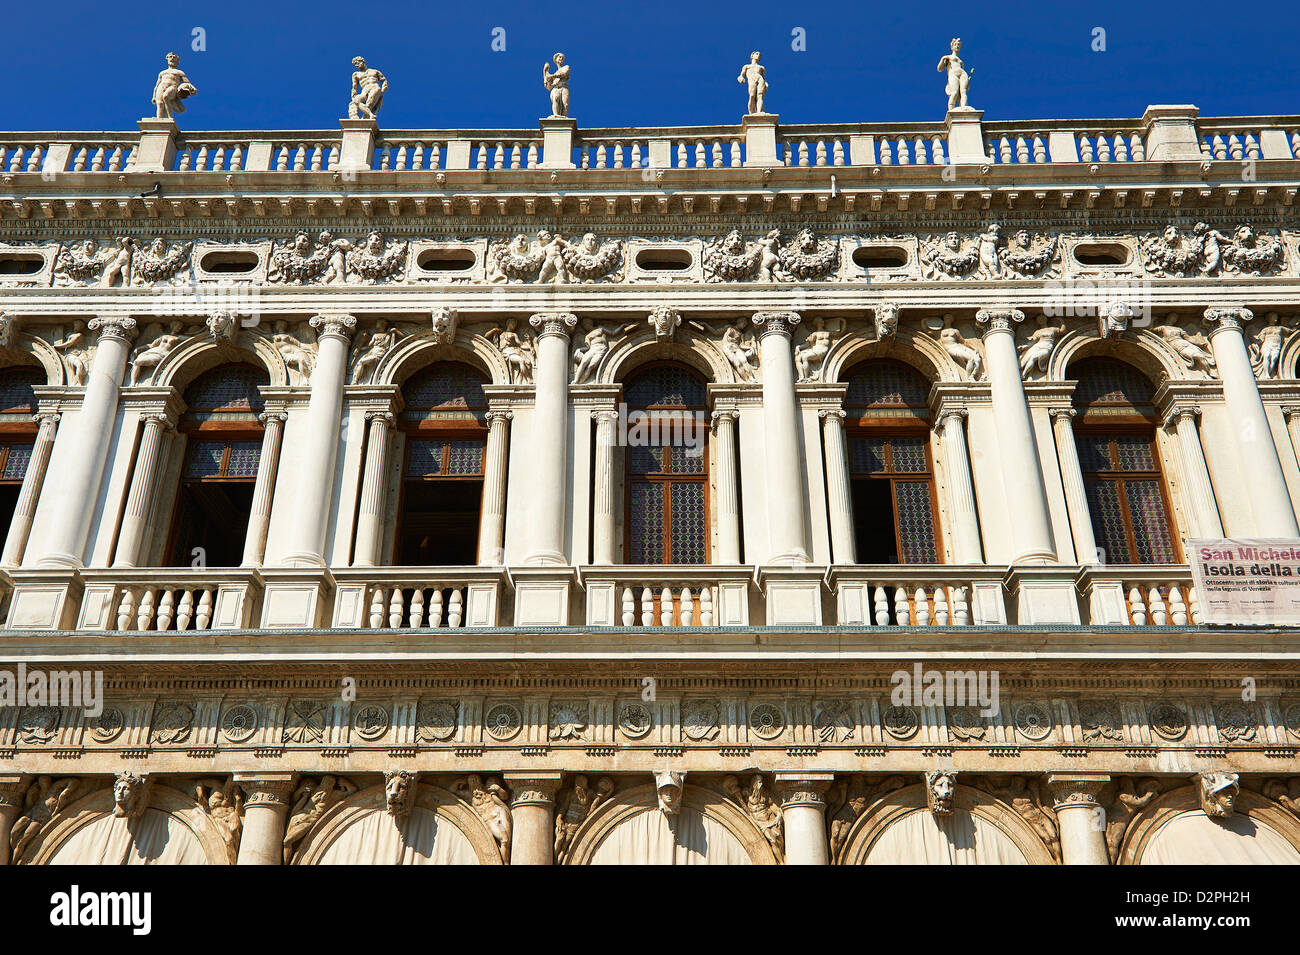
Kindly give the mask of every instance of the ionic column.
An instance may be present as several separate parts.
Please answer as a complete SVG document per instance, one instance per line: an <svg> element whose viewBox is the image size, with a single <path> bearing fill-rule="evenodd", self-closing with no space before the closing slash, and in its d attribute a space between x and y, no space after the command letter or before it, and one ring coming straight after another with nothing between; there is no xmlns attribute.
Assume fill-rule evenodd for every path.
<svg viewBox="0 0 1300 955"><path fill-rule="evenodd" d="M21 563L26 548L54 442L60 415L52 411L36 414L35 419L38 423L38 431L0 560L0 566L15 567Z"/></svg>
<svg viewBox="0 0 1300 955"><path fill-rule="evenodd" d="M833 780L833 774L775 773L776 790L780 796L783 816L786 865L829 865L829 852L825 820L825 803L824 794Z"/></svg>
<svg viewBox="0 0 1300 955"><path fill-rule="evenodd" d="M955 561L960 564L983 563L982 545L967 447L964 421L967 415L966 408L951 408L939 414L940 442L945 461L951 511Z"/></svg>
<svg viewBox="0 0 1300 955"><path fill-rule="evenodd" d="M1072 424L1076 412L1074 408L1055 408L1050 410L1058 462L1064 489L1076 559L1079 564L1093 564L1100 563L1101 558L1098 552Z"/></svg>
<svg viewBox="0 0 1300 955"><path fill-rule="evenodd" d="M512 829L510 859L510 865L554 865L555 824L554 819L556 793L561 783L563 773L558 772L505 773L502 778L513 794L511 800Z"/></svg>
<svg viewBox="0 0 1300 955"><path fill-rule="evenodd" d="M512 412L505 410L489 410L486 415L489 427L485 452L484 485L481 508L479 539L478 564L484 566L498 566L504 564L504 538L508 452Z"/></svg>
<svg viewBox="0 0 1300 955"><path fill-rule="evenodd" d="M531 316L530 323L538 332L535 368L534 430L530 447L534 482L532 514L529 522L532 526L532 549L525 562L533 565L566 564L565 537L568 415L569 353L570 333L577 323L577 317L571 313L540 313Z"/></svg>
<svg viewBox="0 0 1300 955"><path fill-rule="evenodd" d="M281 865L283 861L283 846L286 818L294 790L296 773L270 773L266 774L235 774L234 780L244 791L246 798L244 809L243 827L237 859L237 865Z"/></svg>
<svg viewBox="0 0 1300 955"><path fill-rule="evenodd" d="M711 424L714 430L713 450L716 462L718 547L716 564L739 564L742 560L740 541L740 521L738 497L738 478L736 432L738 412L732 408L712 411Z"/></svg>
<svg viewBox="0 0 1300 955"><path fill-rule="evenodd" d="M391 412L371 410L365 414L368 425L364 472L353 562L353 566L375 566L378 562L384 534L384 518L389 456L390 432L395 417Z"/></svg>
<svg viewBox="0 0 1300 955"><path fill-rule="evenodd" d="M263 412L259 417L264 426L263 438L242 562L243 566L260 566L264 557L274 491L277 479L279 458L286 412Z"/></svg>
<svg viewBox="0 0 1300 955"><path fill-rule="evenodd" d="M352 315L317 315L309 321L318 334L317 358L311 381L311 392L304 423L299 433L300 465L293 490L296 502L295 519L290 526L284 563L291 566L323 566L325 539L333 497L335 464L338 446L347 360L351 329L357 324Z"/></svg>
<svg viewBox="0 0 1300 955"><path fill-rule="evenodd" d="M845 411L838 409L824 409L818 412L823 422L823 440L824 460L827 478L829 516L831 524L831 538L832 560L835 564L856 564L855 541L850 480L844 433Z"/></svg>
<svg viewBox="0 0 1300 955"><path fill-rule="evenodd" d="M1215 539L1223 537L1223 529L1216 500L1207 467L1197 425L1201 412L1199 407L1188 405L1174 407L1165 419L1164 427L1173 430L1179 442L1188 499L1192 509L1194 529L1197 537Z"/></svg>
<svg viewBox="0 0 1300 955"><path fill-rule="evenodd" d="M10 834L14 824L23 811L24 796L30 777L23 774L0 775L0 866L11 864L11 847Z"/></svg>
<svg viewBox="0 0 1300 955"><path fill-rule="evenodd" d="M1047 778L1057 816L1062 861L1063 865L1109 865L1109 858L1105 836L1105 814L1097 799L1098 794L1110 777L1104 774L1050 774Z"/></svg>
<svg viewBox="0 0 1300 955"><path fill-rule="evenodd" d="M132 481L115 551L113 567L135 567L140 557L140 549L146 528L149 512L156 495L160 456L166 435L171 426L165 414L151 413L143 416L144 428L137 455Z"/></svg>
<svg viewBox="0 0 1300 955"><path fill-rule="evenodd" d="M1209 337L1222 385L1225 404L1230 417L1244 475L1248 476L1250 487L1249 497L1255 518L1254 536L1264 538L1300 538L1300 532L1251 364L1241 326L1254 318L1251 310L1244 308L1207 308L1204 314L1205 323L1214 326Z"/></svg>
<svg viewBox="0 0 1300 955"><path fill-rule="evenodd" d="M616 554L615 473L615 450L619 414L615 411L601 411L596 413L596 442L594 508L593 519L593 564L608 565L614 563Z"/></svg>
<svg viewBox="0 0 1300 955"><path fill-rule="evenodd" d="M765 432L765 466L769 531L769 552L765 563L797 565L809 562L804 516L804 493L802 483L802 448L799 439L799 422L792 348L792 330L802 320L796 312L759 312L753 316L753 322L759 329L762 377L763 416Z"/></svg>
<svg viewBox="0 0 1300 955"><path fill-rule="evenodd" d="M71 424L61 430L60 438L70 445L74 453L67 455L47 494L57 503L52 513L38 567L80 567L94 509L103 477L130 344L136 334L136 321L130 317L102 316L91 320L87 327L99 330L94 357L80 408Z"/></svg>
<svg viewBox="0 0 1300 955"><path fill-rule="evenodd" d="M1013 517L1010 523L1015 550L1013 563L1048 563L1056 560L1046 493L1014 339L1014 324L1025 320L1020 308L979 310L975 319L986 329L983 334L994 413L997 421L997 447L1002 479L1009 512Z"/></svg>
<svg viewBox="0 0 1300 955"><path fill-rule="evenodd" d="M1283 406L1282 410L1288 429L1294 455L1300 460L1300 406Z"/></svg>

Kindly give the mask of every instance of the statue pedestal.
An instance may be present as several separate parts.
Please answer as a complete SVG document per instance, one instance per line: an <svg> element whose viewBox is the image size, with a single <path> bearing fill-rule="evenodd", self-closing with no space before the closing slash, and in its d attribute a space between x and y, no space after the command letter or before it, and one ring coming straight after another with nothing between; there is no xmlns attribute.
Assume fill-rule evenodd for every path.
<svg viewBox="0 0 1300 955"><path fill-rule="evenodd" d="M983 111L967 107L948 110L946 118L946 125L948 132L948 161L952 164L983 164L988 161L982 134L982 123Z"/></svg>
<svg viewBox="0 0 1300 955"><path fill-rule="evenodd" d="M142 119L137 123L141 132L140 142L133 158L132 171L141 172L160 172L169 171L174 164L176 151L175 138L179 131L176 122L172 119Z"/></svg>
<svg viewBox="0 0 1300 955"><path fill-rule="evenodd" d="M1202 157L1195 121L1199 113L1197 107L1190 105L1153 105L1147 107L1143 117L1145 132L1146 160L1151 161L1201 161Z"/></svg>
<svg viewBox="0 0 1300 955"><path fill-rule="evenodd" d="M572 169L576 168L572 158L576 131L576 120L569 117L547 117L540 120L540 127L543 137L543 148L540 169Z"/></svg>
<svg viewBox="0 0 1300 955"><path fill-rule="evenodd" d="M369 171L372 167L376 137L378 130L377 120L368 119L342 119L340 123L342 138L338 164L333 171L346 172Z"/></svg>
<svg viewBox="0 0 1300 955"><path fill-rule="evenodd" d="M779 118L778 114L761 113L759 114L746 114L742 119L742 128L745 138L745 152L744 167L768 167L782 165L776 150L776 135Z"/></svg>

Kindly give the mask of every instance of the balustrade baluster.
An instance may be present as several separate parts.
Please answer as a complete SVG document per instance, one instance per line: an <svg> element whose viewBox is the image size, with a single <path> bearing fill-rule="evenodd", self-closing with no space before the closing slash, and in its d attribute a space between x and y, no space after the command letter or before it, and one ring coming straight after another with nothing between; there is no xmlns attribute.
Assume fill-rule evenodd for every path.
<svg viewBox="0 0 1300 955"><path fill-rule="evenodd" d="M1122 135L1117 134L1114 138L1115 162L1127 162L1128 158L1127 143Z"/></svg>
<svg viewBox="0 0 1300 955"><path fill-rule="evenodd" d="M1042 136L1035 135L1033 138L1033 162L1037 164L1047 162L1047 150Z"/></svg>
<svg viewBox="0 0 1300 955"><path fill-rule="evenodd" d="M1133 625L1138 626L1145 626L1147 618L1147 609L1142 597L1140 589L1136 587L1132 587L1129 592L1130 615Z"/></svg>
<svg viewBox="0 0 1300 955"><path fill-rule="evenodd" d="M930 612L929 603L926 591L924 587L916 587L913 596L915 605L916 621L918 626L927 626L930 622Z"/></svg>
<svg viewBox="0 0 1300 955"><path fill-rule="evenodd" d="M888 598L884 586L877 586L874 591L873 597L874 615L874 619L877 626L887 626L890 621Z"/></svg>
<svg viewBox="0 0 1300 955"><path fill-rule="evenodd" d="M654 626L654 595L653 591L648 585L642 588L641 599L641 625L647 627Z"/></svg>
<svg viewBox="0 0 1300 955"><path fill-rule="evenodd" d="M1188 614L1186 605L1180 589L1176 584L1170 584L1169 589L1169 601L1170 621L1177 626L1186 626L1188 621Z"/></svg>
<svg viewBox="0 0 1300 955"><path fill-rule="evenodd" d="M389 604L388 623L390 629L399 629L404 613L404 596L402 588L399 586L393 589Z"/></svg>
<svg viewBox="0 0 1300 955"><path fill-rule="evenodd" d="M154 618L156 598L153 591L150 587L144 591L136 616L137 630L145 631L150 629L150 624Z"/></svg>
<svg viewBox="0 0 1300 955"><path fill-rule="evenodd" d="M1153 586L1149 589L1148 598L1148 606L1150 611L1152 623L1158 626L1163 626L1167 624L1167 614L1166 605L1157 586Z"/></svg>
<svg viewBox="0 0 1300 955"><path fill-rule="evenodd" d="M689 588L683 587L680 592L680 606L681 626L686 627L694 626L694 605L692 595Z"/></svg>
<svg viewBox="0 0 1300 955"><path fill-rule="evenodd" d="M894 621L897 626L908 626L911 622L911 617L907 590L899 584L895 589L894 598Z"/></svg>
<svg viewBox="0 0 1300 955"><path fill-rule="evenodd" d="M156 630L163 632L169 629L174 615L175 603L173 591L164 588L158 610Z"/></svg>
<svg viewBox="0 0 1300 955"><path fill-rule="evenodd" d="M621 618L623 627L631 627L635 625L636 617L635 613L636 607L634 596L631 588L625 586L622 591L621 604Z"/></svg>
<svg viewBox="0 0 1300 955"><path fill-rule="evenodd" d="M200 599L196 622L196 629L201 630L208 630L211 621L214 596L214 591L209 588L204 590Z"/></svg>
<svg viewBox="0 0 1300 955"><path fill-rule="evenodd" d="M183 590L176 617L177 631L183 631L188 630L191 621L193 617L193 592L188 589Z"/></svg>
<svg viewBox="0 0 1300 955"><path fill-rule="evenodd" d="M121 171L123 154L121 148L117 146L113 151L109 164L109 171L116 172Z"/></svg>
<svg viewBox="0 0 1300 955"><path fill-rule="evenodd" d="M842 141L837 139L833 142L832 161L834 166L845 166L845 154Z"/></svg>
<svg viewBox="0 0 1300 955"><path fill-rule="evenodd" d="M463 618L463 598L461 589L452 589L450 593L448 608L448 626L451 628L460 628Z"/></svg>
<svg viewBox="0 0 1300 955"><path fill-rule="evenodd" d="M129 630L129 625L134 611L135 593L129 589L124 589L117 613L117 623L116 630L121 631Z"/></svg>
<svg viewBox="0 0 1300 955"><path fill-rule="evenodd" d="M444 600L441 587L436 586L431 589L428 602L429 627L434 628L443 628L443 620Z"/></svg>
<svg viewBox="0 0 1300 955"><path fill-rule="evenodd" d="M969 612L968 593L966 587L954 587L953 592L953 614L955 626L967 626L969 622Z"/></svg>
<svg viewBox="0 0 1300 955"><path fill-rule="evenodd" d="M730 148L730 165L734 168L742 166L742 158L741 145L739 140L732 140Z"/></svg>
<svg viewBox="0 0 1300 955"><path fill-rule="evenodd" d="M667 628L673 624L674 612L672 591L669 587L665 586L661 589L660 596L660 625Z"/></svg>
<svg viewBox="0 0 1300 955"><path fill-rule="evenodd" d="M934 622L940 626L946 626L949 622L949 606L946 591L942 585L934 587Z"/></svg>
<svg viewBox="0 0 1300 955"><path fill-rule="evenodd" d="M408 629L423 629L425 612L423 587L417 586L413 589L408 618Z"/></svg>
<svg viewBox="0 0 1300 955"><path fill-rule="evenodd" d="M1139 134L1135 133L1130 136L1130 153L1132 161L1138 162L1145 161L1145 147L1142 139Z"/></svg>
<svg viewBox="0 0 1300 955"><path fill-rule="evenodd" d="M384 609L386 604L385 593L382 588L376 588L373 592L371 604L368 618L371 629L378 629L382 626L384 614Z"/></svg>
<svg viewBox="0 0 1300 955"><path fill-rule="evenodd" d="M713 589L711 585L704 585L699 590L700 620L700 626L709 627L714 625L714 608Z"/></svg>
<svg viewBox="0 0 1300 955"><path fill-rule="evenodd" d="M722 144L718 141L714 141L712 148L712 157L711 168L718 168L723 165L722 158Z"/></svg>

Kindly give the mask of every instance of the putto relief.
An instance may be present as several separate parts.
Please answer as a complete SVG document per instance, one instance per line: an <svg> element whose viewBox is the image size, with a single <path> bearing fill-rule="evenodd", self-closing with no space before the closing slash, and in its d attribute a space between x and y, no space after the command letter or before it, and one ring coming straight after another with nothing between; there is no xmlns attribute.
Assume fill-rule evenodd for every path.
<svg viewBox="0 0 1300 955"><path fill-rule="evenodd" d="M1279 239L1271 235L1256 233L1248 223L1236 227L1230 236L1203 222L1197 222L1189 232L1170 224L1162 232L1145 236L1140 243L1146 269L1152 276L1167 277L1226 274L1258 276L1272 273L1283 265L1285 248Z"/></svg>
<svg viewBox="0 0 1300 955"><path fill-rule="evenodd" d="M1003 237L1000 225L992 222L981 234L964 236L954 231L943 234L922 237L920 256L923 278L928 280L1053 278L1060 275L1060 237L1032 233L1024 229L1017 230L1010 238Z"/></svg>
<svg viewBox="0 0 1300 955"><path fill-rule="evenodd" d="M291 241L277 245L272 254L267 280L270 284L302 285L375 284L403 278L409 244L405 241L389 241L378 231L371 231L364 240L352 241L334 236L325 230L314 240L306 231L299 231Z"/></svg>
<svg viewBox="0 0 1300 955"><path fill-rule="evenodd" d="M489 247L487 261L487 282L492 283L522 283L533 282L545 284L592 283L603 280L615 280L622 277L624 261L623 242L618 240L600 241L594 233L586 233L578 242L570 242L558 234L542 229L531 243L525 234L518 234L507 242L494 242Z"/></svg>
<svg viewBox="0 0 1300 955"><path fill-rule="evenodd" d="M703 269L705 281L710 283L751 281L774 282L813 281L833 277L839 265L839 245L835 239L819 240L810 228L801 230L790 245L783 245L780 230L772 230L755 242L746 242L739 230L734 229L722 237L716 238L704 244Z"/></svg>

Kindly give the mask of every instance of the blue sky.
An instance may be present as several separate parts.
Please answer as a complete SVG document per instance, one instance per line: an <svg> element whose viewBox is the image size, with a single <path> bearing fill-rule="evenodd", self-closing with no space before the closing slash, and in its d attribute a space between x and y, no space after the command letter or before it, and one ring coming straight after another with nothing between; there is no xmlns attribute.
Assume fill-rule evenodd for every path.
<svg viewBox="0 0 1300 955"><path fill-rule="evenodd" d="M941 120L946 102L936 64L954 34L963 37L963 59L974 70L970 102L991 120L1060 117L1135 117L1152 103L1195 103L1205 115L1300 113L1295 3L1087 3L903 0L886 4L791 2L504 2L416 3L403 0L185 3L139 5L71 0L34 4L13 2L4 19L11 76L20 78L0 107L0 128L11 130L125 130L149 112L152 84L167 51L175 50L199 92L180 121L184 129L334 129L346 112L352 56L360 54L386 73L392 85L379 119L388 128L529 127L550 110L539 72L554 51L564 51L573 69L571 113L583 127L738 123L746 101L736 77L751 49L762 50L771 85L767 106L787 123ZM505 51L492 50L493 30L505 29ZM803 28L807 50L791 49L795 28ZM206 51L192 50L194 28L203 29ZM1105 30L1105 52L1092 50L1096 28Z"/></svg>

